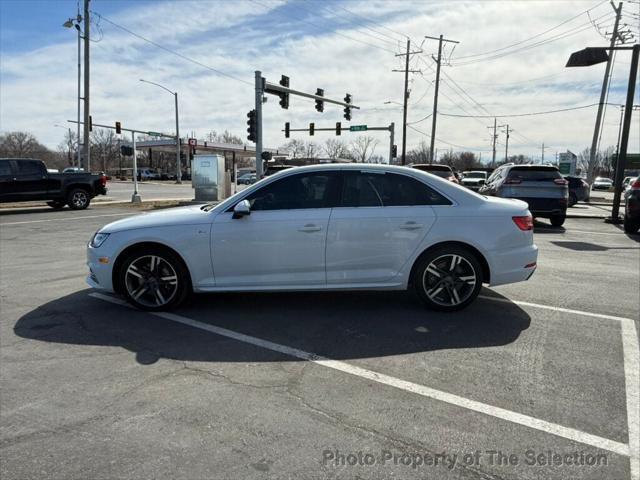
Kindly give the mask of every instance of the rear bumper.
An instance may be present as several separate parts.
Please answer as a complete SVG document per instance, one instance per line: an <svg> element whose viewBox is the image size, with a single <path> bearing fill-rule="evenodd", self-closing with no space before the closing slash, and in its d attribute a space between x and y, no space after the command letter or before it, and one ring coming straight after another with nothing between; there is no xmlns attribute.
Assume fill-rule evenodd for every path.
<svg viewBox="0 0 640 480"><path fill-rule="evenodd" d="M527 246L505 251L496 251L490 252L491 260L490 266L491 272L490 286L494 286L524 281L529 279L535 271L537 266L538 249L535 243Z"/></svg>
<svg viewBox="0 0 640 480"><path fill-rule="evenodd" d="M548 198L516 197L511 197L525 202L529 205L529 210L533 216L544 217L548 217L556 215L566 215L567 205L567 198Z"/></svg>

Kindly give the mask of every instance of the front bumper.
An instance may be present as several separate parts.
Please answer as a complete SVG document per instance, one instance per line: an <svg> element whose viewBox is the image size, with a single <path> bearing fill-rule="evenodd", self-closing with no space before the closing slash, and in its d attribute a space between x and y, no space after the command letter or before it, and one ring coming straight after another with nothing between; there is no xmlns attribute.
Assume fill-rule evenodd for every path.
<svg viewBox="0 0 640 480"><path fill-rule="evenodd" d="M90 287L113 292L112 277L113 262L115 261L115 255L109 255L109 252L101 247L97 249L87 246L87 261L86 263L89 269L89 273L86 279L86 282Z"/></svg>

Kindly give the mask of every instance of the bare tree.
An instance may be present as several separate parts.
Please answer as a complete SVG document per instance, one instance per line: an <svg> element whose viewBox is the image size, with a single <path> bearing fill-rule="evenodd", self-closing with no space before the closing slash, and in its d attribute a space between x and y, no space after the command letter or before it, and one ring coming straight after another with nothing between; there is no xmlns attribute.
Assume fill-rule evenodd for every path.
<svg viewBox="0 0 640 480"><path fill-rule="evenodd" d="M369 162L372 156L379 141L369 136L360 136L355 139L351 144L351 153L353 157L356 162L365 163Z"/></svg>
<svg viewBox="0 0 640 480"><path fill-rule="evenodd" d="M347 146L343 141L335 139L327 139L324 145L323 149L328 158L333 160L343 158L348 158L349 150Z"/></svg>
<svg viewBox="0 0 640 480"><path fill-rule="evenodd" d="M213 130L208 133L206 137L208 141L212 142L221 143L234 144L238 144L242 145L244 143L242 138L232 133L227 130L220 134Z"/></svg>
<svg viewBox="0 0 640 480"><path fill-rule="evenodd" d="M0 157L19 158L33 158L43 160L46 164L48 168L60 168L67 165L67 161L65 157L57 152L51 150L45 146L39 143L35 136L28 132L14 131L0 135Z"/></svg>
<svg viewBox="0 0 640 480"><path fill-rule="evenodd" d="M321 150L319 146L315 143L310 141L305 143L304 157L310 159L317 158Z"/></svg>
<svg viewBox="0 0 640 480"><path fill-rule="evenodd" d="M291 158L297 158L303 155L305 151L305 146L304 142L300 140L292 139L280 148L287 151Z"/></svg>
<svg viewBox="0 0 640 480"><path fill-rule="evenodd" d="M105 171L115 167L118 157L118 145L117 136L113 129L95 128L91 133L91 141L92 155L96 160L101 170Z"/></svg>
<svg viewBox="0 0 640 480"><path fill-rule="evenodd" d="M428 143L423 139L422 139L417 147L407 152L407 163L415 163L420 164L429 163L430 155L430 147Z"/></svg>

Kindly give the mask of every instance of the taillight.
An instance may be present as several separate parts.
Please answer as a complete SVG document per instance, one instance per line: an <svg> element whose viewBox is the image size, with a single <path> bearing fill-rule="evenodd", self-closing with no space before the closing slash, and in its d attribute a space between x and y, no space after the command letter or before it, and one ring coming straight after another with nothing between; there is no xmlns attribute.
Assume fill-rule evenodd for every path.
<svg viewBox="0 0 640 480"><path fill-rule="evenodd" d="M632 183L631 188L634 189L640 189L640 177L639 177Z"/></svg>
<svg viewBox="0 0 640 480"><path fill-rule="evenodd" d="M504 184L520 184L522 181L522 179L518 178L509 178L505 180Z"/></svg>
<svg viewBox="0 0 640 480"><path fill-rule="evenodd" d="M533 230L533 218L530 214L526 216L516 216L512 217L513 220L520 230L525 231Z"/></svg>
<svg viewBox="0 0 640 480"><path fill-rule="evenodd" d="M568 183L568 181L564 179L560 178L556 178L558 179L554 179L554 183L558 185L567 185Z"/></svg>
<svg viewBox="0 0 640 480"><path fill-rule="evenodd" d="M101 175L100 178L100 182L103 187L106 186L107 182L107 178L106 175Z"/></svg>

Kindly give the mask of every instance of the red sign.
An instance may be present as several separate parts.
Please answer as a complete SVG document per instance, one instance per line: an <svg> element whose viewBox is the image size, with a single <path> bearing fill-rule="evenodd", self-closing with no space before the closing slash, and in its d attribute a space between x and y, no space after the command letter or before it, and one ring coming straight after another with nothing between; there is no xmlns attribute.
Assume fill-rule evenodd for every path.
<svg viewBox="0 0 640 480"><path fill-rule="evenodd" d="M188 140L188 144L191 146L197 146L197 139L193 138L189 138Z"/></svg>

